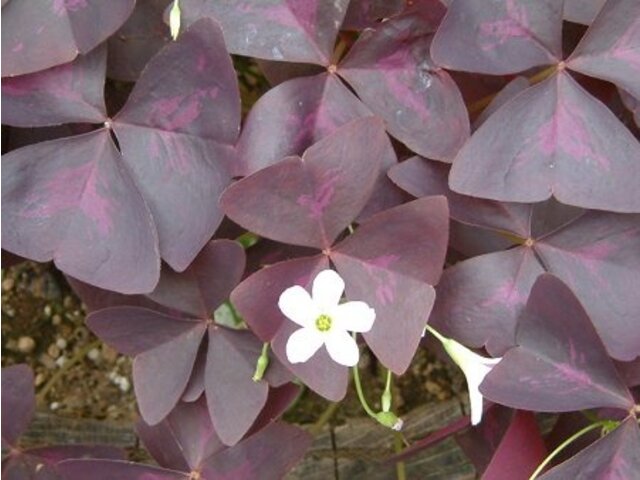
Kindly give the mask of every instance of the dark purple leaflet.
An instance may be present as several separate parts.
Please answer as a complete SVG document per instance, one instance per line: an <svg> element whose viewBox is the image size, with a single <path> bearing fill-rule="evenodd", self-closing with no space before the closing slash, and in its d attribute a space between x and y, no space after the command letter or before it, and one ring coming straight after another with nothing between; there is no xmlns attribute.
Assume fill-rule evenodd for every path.
<svg viewBox="0 0 640 480"><path fill-rule="evenodd" d="M135 0L114 0L107 3L100 0L42 0L38 1L14 1L2 6L2 77L28 74L72 61L79 54L86 54L116 31L130 15L135 5Z"/></svg>
<svg viewBox="0 0 640 480"><path fill-rule="evenodd" d="M273 340L274 351L284 364L312 388L331 400L340 400L346 391L347 371L330 360L323 350L305 364L290 365L286 358L284 346L295 325L285 319L277 307L278 296L287 288L296 284L308 287L317 272L327 267L329 258L347 283L347 297L352 300L365 300L376 309L378 316L372 331L365 335L367 341L384 363L398 373L406 369L416 348L433 301L432 285L437 282L441 271L447 237L448 212L443 198L424 199L380 212L361 223L354 236L333 246L337 237L355 218L367 199L371 187L352 188L356 184L370 185L376 168L376 156L380 156L386 140L379 121L370 118L353 121L313 146L303 155L304 161L288 159L239 181L226 191L222 199L223 207L232 220L261 235L287 243L311 246L324 251L324 256L308 257L275 264L253 274L233 291L232 300L238 311L263 341ZM335 175L335 186L327 190L324 179L330 174ZM344 165L345 148L353 151L348 165ZM309 171L308 180L302 180L298 170ZM415 238L415 228L422 232L419 242ZM343 185L350 185L349 191L342 191ZM343 143L346 138L350 139L348 147Z"/></svg>
<svg viewBox="0 0 640 480"><path fill-rule="evenodd" d="M519 320L515 346L508 350L502 359L485 378L480 387L482 394L492 401L516 408L539 411L560 412L599 407L608 407L626 410L633 408L634 400L618 373L587 313L569 288L553 275L545 274L540 276L532 288L526 307Z"/></svg>
<svg viewBox="0 0 640 480"><path fill-rule="evenodd" d="M98 72L104 72L104 54L100 61L81 58L72 65L10 80L10 88L2 91L18 105L33 104L52 109L44 116L36 111L26 118L15 118L21 124L41 125L54 122L103 121L106 127L85 135L32 145L9 153L4 158L3 207L12 221L3 223L6 249L41 262L52 258L63 271L87 283L124 293L148 293L157 284L160 255L176 270L184 270L210 238L222 219L222 214L215 200L230 181L235 152L233 147L239 131L240 105L235 74L218 28L211 20L203 20L181 34L180 39L164 48L148 65L122 111L112 120L108 119L97 93L102 90L103 75L91 70L98 63ZM114 131L122 151L118 151L109 137Z"/></svg>

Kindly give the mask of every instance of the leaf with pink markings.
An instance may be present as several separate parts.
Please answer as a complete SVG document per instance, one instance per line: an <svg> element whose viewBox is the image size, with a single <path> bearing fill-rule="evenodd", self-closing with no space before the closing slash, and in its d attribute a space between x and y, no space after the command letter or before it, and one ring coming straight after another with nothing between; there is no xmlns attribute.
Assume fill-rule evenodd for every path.
<svg viewBox="0 0 640 480"><path fill-rule="evenodd" d="M507 349L515 344L516 322L526 303L530 290L536 279L544 271L531 248L521 247L471 258L445 270L437 291L436 301L430 321L433 326L447 336L453 337L464 344L478 348L485 346L490 355L496 357L502 355Z"/></svg>
<svg viewBox="0 0 640 480"><path fill-rule="evenodd" d="M2 449L17 445L17 441L21 434L25 431L33 416L35 410L34 377L32 370L25 364L21 364L3 368L1 377L2 381Z"/></svg>
<svg viewBox="0 0 640 480"><path fill-rule="evenodd" d="M570 57L567 61L567 68L592 76L613 82L633 95L636 99L640 100L640 83L638 79L640 75L640 3L635 0L609 0L603 7L595 20Z"/></svg>
<svg viewBox="0 0 640 480"><path fill-rule="evenodd" d="M387 138L381 121L372 117L352 121L313 145L301 157L289 157L275 165L261 170L229 187L222 196L221 203L226 214L235 222L255 233L277 241L323 249L330 247L336 238L354 219L366 204L378 176L383 155L387 151Z"/></svg>
<svg viewBox="0 0 640 480"><path fill-rule="evenodd" d="M347 10L348 0L340 0L329 2L322 0L267 0L259 2L248 0L241 0L233 2L220 2L216 0L183 0L180 5L184 21L187 25L203 17L215 18L220 23L225 33L225 41L231 53L265 59L318 64L327 66L330 64L335 40Z"/></svg>
<svg viewBox="0 0 640 480"><path fill-rule="evenodd" d="M165 47L148 65L137 83L126 104L113 121L113 128L122 148L123 154L149 205L158 229L161 255L175 270L182 271L188 266L219 225L223 216L215 200L230 181L230 170L234 155L233 146L239 133L240 105L236 76L230 59L225 49L221 31L211 19L203 19L181 34L179 39Z"/></svg>
<svg viewBox="0 0 640 480"><path fill-rule="evenodd" d="M107 120L103 94L106 63L106 49L99 48L86 55L81 55L74 62L54 67L35 73L2 79L2 122L8 125L27 127L57 125L63 123L81 122L92 123L102 123Z"/></svg>
<svg viewBox="0 0 640 480"><path fill-rule="evenodd" d="M377 29L364 31L338 69L338 73L347 80L365 104L384 119L389 133L419 154L432 158L448 161L452 159L469 135L469 123L467 111L461 95L455 83L447 73L433 64L429 55L433 27L418 15L404 15L384 22Z"/></svg>
<svg viewBox="0 0 640 480"><path fill-rule="evenodd" d="M300 155L310 146L333 132L341 126L355 119L372 115L369 109L353 95L335 75L324 73L315 76L295 78L282 83L262 96L253 107L245 121L238 145L241 175L248 175L273 164L290 155Z"/></svg>
<svg viewBox="0 0 640 480"><path fill-rule="evenodd" d="M585 478L603 480L623 480L635 478L640 470L640 430L634 417L629 417L612 432L599 439L570 459L558 465L539 477L542 480L563 480L571 478Z"/></svg>
<svg viewBox="0 0 640 480"><path fill-rule="evenodd" d="M134 8L135 0L114 0L106 3L101 0L42 0L38 1L14 1L2 6L2 76L15 76L34 72L72 61L79 53L86 54L116 31L126 20Z"/></svg>
<svg viewBox="0 0 640 480"><path fill-rule="evenodd" d="M435 299L433 287L439 280L445 257L448 235L448 212L446 200L442 197L430 197L414 201L378 214L361 224L355 233L332 249L331 258L345 282L347 298L366 302L376 310L376 320L371 331L364 334L365 340L383 364L399 375L406 370L414 354Z"/></svg>
<svg viewBox="0 0 640 480"><path fill-rule="evenodd" d="M125 81L136 81L148 62L164 45L170 41L170 30L163 20L163 12L173 0L137 0L135 8L129 18L114 35L109 38L108 43L109 54L108 59L108 74L109 78Z"/></svg>
<svg viewBox="0 0 640 480"><path fill-rule="evenodd" d="M571 411L599 407L608 407L629 410L635 405L632 396L620 378L585 310L568 287L553 275L543 274L534 284L524 312L520 318L516 338L516 344L491 371L480 386L481 393L492 401L516 408L540 411L557 412Z"/></svg>
<svg viewBox="0 0 640 480"><path fill-rule="evenodd" d="M590 95L566 72L560 72L543 82L520 93L491 116L475 133L456 157L450 175L450 187L459 193L491 199L524 202L542 201L553 195L562 203L583 207L622 212L640 212L640 190L636 188L635 178L640 177L640 144L633 136L602 103Z"/></svg>
<svg viewBox="0 0 640 480"><path fill-rule="evenodd" d="M636 328L640 309L640 297L635 293L640 282L640 215L619 215L601 212L589 212L549 236L541 238L535 245L536 251L549 270L563 280L575 293L589 314L610 355L621 360L632 360L640 351L640 330Z"/></svg>
<svg viewBox="0 0 640 480"><path fill-rule="evenodd" d="M561 30L564 0L543 0L532 2L525 0L508 0L497 2L488 2L484 0L453 0L437 32L431 48L432 57L437 64L450 69L491 74L506 74L520 72L536 66L556 63L562 56Z"/></svg>
<svg viewBox="0 0 640 480"><path fill-rule="evenodd" d="M2 227L3 246L14 253L38 261L53 260L61 270L81 280L100 287L124 293L150 292L158 281L159 272L158 239L149 210L107 132L100 130L83 135L45 142L15 150L3 156L2 195L3 222Z"/></svg>

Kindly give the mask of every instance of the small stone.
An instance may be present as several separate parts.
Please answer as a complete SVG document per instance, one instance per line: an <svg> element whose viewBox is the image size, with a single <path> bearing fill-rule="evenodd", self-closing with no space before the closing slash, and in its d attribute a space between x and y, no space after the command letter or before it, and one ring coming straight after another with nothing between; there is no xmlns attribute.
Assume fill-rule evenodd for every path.
<svg viewBox="0 0 640 480"><path fill-rule="evenodd" d="M55 362L58 367L61 367L66 363L67 359L65 356L59 356L61 357L57 358Z"/></svg>
<svg viewBox="0 0 640 480"><path fill-rule="evenodd" d="M8 277L2 281L2 289L5 291L10 291L14 287L15 283L14 279L10 277Z"/></svg>
<svg viewBox="0 0 640 480"><path fill-rule="evenodd" d="M18 339L17 348L20 352L25 353L30 353L34 350L36 345L34 339L27 336L23 336Z"/></svg>
<svg viewBox="0 0 640 480"><path fill-rule="evenodd" d="M54 316L53 314L52 321L51 319L53 325L58 325L62 322L62 318L59 314L55 314Z"/></svg>
<svg viewBox="0 0 640 480"><path fill-rule="evenodd" d="M100 352L97 348L93 348L87 353L87 357L91 360L95 362L95 361L99 360L100 356Z"/></svg>
<svg viewBox="0 0 640 480"><path fill-rule="evenodd" d="M51 317L52 313L52 309L50 305L46 305L44 308L43 312L46 318L47 316L47 318Z"/></svg>
<svg viewBox="0 0 640 480"><path fill-rule="evenodd" d="M54 411L60 408L60 403L58 402L52 402L49 407L50 409L50 410Z"/></svg>
<svg viewBox="0 0 640 480"><path fill-rule="evenodd" d="M56 344L52 344L48 347L47 351L48 355L54 359L58 358L60 355L60 350Z"/></svg>
<svg viewBox="0 0 640 480"><path fill-rule="evenodd" d="M118 386L121 391L125 393L129 391L130 387L130 385L129 380L125 377L120 377L118 380Z"/></svg>
<svg viewBox="0 0 640 480"><path fill-rule="evenodd" d="M63 338L58 338L56 341L56 345L60 350L64 350L67 346L67 341Z"/></svg>
<svg viewBox="0 0 640 480"><path fill-rule="evenodd" d="M56 364L54 360L47 354L41 354L39 358L40 363L44 365L44 367L48 369L52 369L56 368Z"/></svg>
<svg viewBox="0 0 640 480"><path fill-rule="evenodd" d="M44 374L40 373L38 373L35 377L34 381L34 385L37 387L43 384L45 380L45 378Z"/></svg>

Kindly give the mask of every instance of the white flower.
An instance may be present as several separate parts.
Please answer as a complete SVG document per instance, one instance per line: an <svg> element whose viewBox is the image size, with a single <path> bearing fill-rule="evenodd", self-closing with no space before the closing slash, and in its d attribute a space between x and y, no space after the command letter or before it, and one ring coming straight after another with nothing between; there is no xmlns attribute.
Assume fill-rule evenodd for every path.
<svg viewBox="0 0 640 480"><path fill-rule="evenodd" d="M492 369L496 365L500 362L502 358L489 358L478 355L463 345L452 339L443 336L431 327L427 325L426 329L440 340L444 348L452 359L462 370L465 375L469 392L471 413L471 424L475 426L480 423L483 411L483 398L481 393L479 387L485 377Z"/></svg>
<svg viewBox="0 0 640 480"><path fill-rule="evenodd" d="M362 301L352 301L339 304L345 285L343 280L334 270L324 270L315 277L312 287L312 297L302 286L294 286L287 289L280 296L278 305L283 314L302 328L292 333L287 342L286 353L289 363L304 363L325 344L330 357L339 364L347 366L357 365L359 358L359 350L356 342L348 332L366 332L371 329L375 318L375 310Z"/></svg>

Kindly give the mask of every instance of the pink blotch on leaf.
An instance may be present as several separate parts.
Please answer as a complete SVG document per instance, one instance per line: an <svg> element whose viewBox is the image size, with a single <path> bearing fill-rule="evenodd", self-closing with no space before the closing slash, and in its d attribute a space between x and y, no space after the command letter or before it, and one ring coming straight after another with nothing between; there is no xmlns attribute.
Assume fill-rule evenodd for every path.
<svg viewBox="0 0 640 480"><path fill-rule="evenodd" d="M481 48L485 51L492 50L513 38L529 38L534 36L528 27L529 23L526 9L522 6L517 6L514 0L507 0L506 6L507 14L506 18L494 21L481 23L480 28L481 38L480 36Z"/></svg>
<svg viewBox="0 0 640 480"><path fill-rule="evenodd" d="M640 49L637 38L640 38L640 18L636 18L631 26L615 43L611 51L611 55L615 58L624 62L635 70L636 70L640 76Z"/></svg>
<svg viewBox="0 0 640 480"><path fill-rule="evenodd" d="M339 176L339 172L333 171L328 171L323 175L323 179L315 190L313 194L304 194L299 196L297 200L297 204L307 208L311 217L315 219L322 217L326 208L330 205L332 199L335 191L335 184L337 181Z"/></svg>
<svg viewBox="0 0 640 480"><path fill-rule="evenodd" d="M481 303L480 307L492 307L498 305L502 305L512 309L523 306L526 303L527 297L517 290L515 282L509 281L502 285L488 298Z"/></svg>
<svg viewBox="0 0 640 480"><path fill-rule="evenodd" d="M610 161L592 148L592 136L589 132L579 112L571 110L559 93L555 114L539 128L536 137L541 152L550 157L559 149L569 156L579 162L589 162L593 161L604 170L610 170Z"/></svg>
<svg viewBox="0 0 640 480"><path fill-rule="evenodd" d="M192 93L185 95L179 95L158 100L154 104L149 115L156 121L159 128L169 131L178 131L188 126L199 117L202 109L202 102L206 97L215 98L217 95L218 87L211 89L199 89Z"/></svg>
<svg viewBox="0 0 640 480"><path fill-rule="evenodd" d="M109 234L112 228L112 219L114 207L111 201L108 197L103 196L100 192L101 187L96 169L93 169L87 180L80 205L81 209L86 216L94 220L96 226L100 234L105 235Z"/></svg>
<svg viewBox="0 0 640 480"><path fill-rule="evenodd" d="M75 12L83 9L87 7L87 0L53 0L53 9L54 13L58 16L62 16L68 11Z"/></svg>

